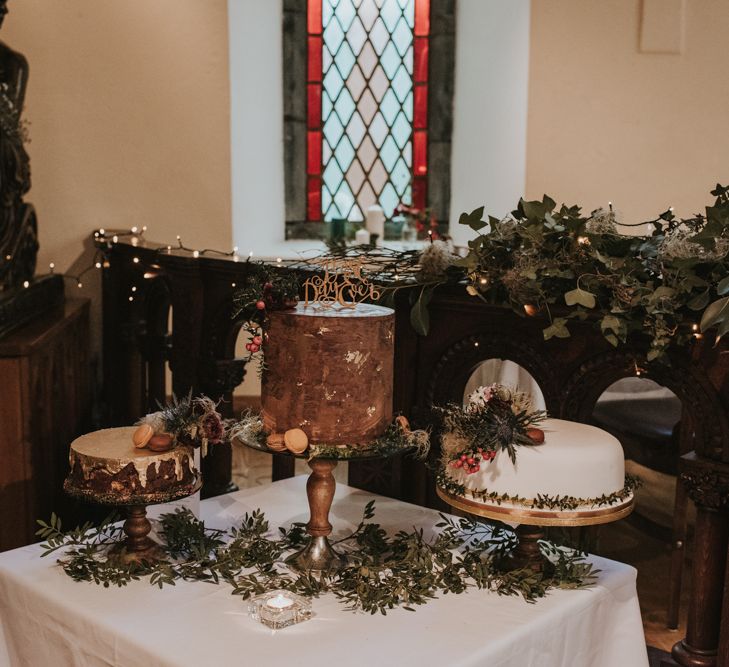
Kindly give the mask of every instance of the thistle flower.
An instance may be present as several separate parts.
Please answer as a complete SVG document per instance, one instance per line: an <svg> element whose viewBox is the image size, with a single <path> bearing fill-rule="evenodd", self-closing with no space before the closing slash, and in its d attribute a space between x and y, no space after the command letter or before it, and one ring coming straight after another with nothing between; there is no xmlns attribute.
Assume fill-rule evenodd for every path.
<svg viewBox="0 0 729 667"><path fill-rule="evenodd" d="M696 232L685 225L679 225L667 234L658 249L658 255L661 260L666 261L681 259L699 258L706 260L714 260L723 258L729 251L729 239L720 236L715 239L715 246L713 250L708 249L692 240Z"/></svg>
<svg viewBox="0 0 729 667"><path fill-rule="evenodd" d="M588 233L595 234L599 234L618 235L619 233L617 226L620 222L618 211L599 208L592 212L591 216L586 223L585 229Z"/></svg>
<svg viewBox="0 0 729 667"><path fill-rule="evenodd" d="M427 245L421 254L418 262L422 276L426 280L441 278L444 276L448 267L452 265L454 258L449 249L447 243L441 240L435 240Z"/></svg>

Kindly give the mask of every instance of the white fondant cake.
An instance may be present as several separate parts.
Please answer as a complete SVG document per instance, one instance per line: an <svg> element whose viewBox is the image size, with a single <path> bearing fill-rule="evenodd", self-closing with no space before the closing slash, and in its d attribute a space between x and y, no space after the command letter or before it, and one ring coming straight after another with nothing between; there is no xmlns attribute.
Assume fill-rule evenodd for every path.
<svg viewBox="0 0 729 667"><path fill-rule="evenodd" d="M502 496L518 497L531 500L539 496L563 497L568 496L580 499L592 499L610 495L622 491L625 485L624 453L620 442L610 434L593 426L557 419L548 419L538 425L545 433L544 444L532 447L522 446L517 448L516 463L512 463L506 451L501 450L491 462L481 465L479 471L469 474L462 469L447 467L446 475L453 481L464 486L467 491L484 491Z"/></svg>

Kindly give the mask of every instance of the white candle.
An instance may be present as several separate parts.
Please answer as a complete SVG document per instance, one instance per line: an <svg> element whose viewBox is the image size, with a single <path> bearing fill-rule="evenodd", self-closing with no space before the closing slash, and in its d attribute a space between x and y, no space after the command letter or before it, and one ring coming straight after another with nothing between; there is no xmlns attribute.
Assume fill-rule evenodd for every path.
<svg viewBox="0 0 729 667"><path fill-rule="evenodd" d="M383 209L377 205L373 205L368 208L366 212L366 229L369 231L371 235L378 234L377 246L381 245L384 238L384 231L385 215Z"/></svg>
<svg viewBox="0 0 729 667"><path fill-rule="evenodd" d="M285 609L293 605L295 601L280 593L266 601L266 606L275 609Z"/></svg>
<svg viewBox="0 0 729 667"><path fill-rule="evenodd" d="M355 234L355 241L357 245L362 245L369 244L370 240L370 233L366 228L362 228L357 230Z"/></svg>

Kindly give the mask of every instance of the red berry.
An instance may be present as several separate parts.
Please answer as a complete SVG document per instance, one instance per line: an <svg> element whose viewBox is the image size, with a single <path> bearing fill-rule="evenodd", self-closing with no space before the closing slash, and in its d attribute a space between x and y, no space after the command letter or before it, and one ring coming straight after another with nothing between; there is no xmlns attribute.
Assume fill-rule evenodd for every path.
<svg viewBox="0 0 729 667"><path fill-rule="evenodd" d="M467 463L471 466L475 463L475 459L471 457L470 457L468 458L467 459Z"/></svg>
<svg viewBox="0 0 729 667"><path fill-rule="evenodd" d="M258 346L260 346L262 342L262 340L261 336L257 335L253 337L252 342L254 344Z"/></svg>
<svg viewBox="0 0 729 667"><path fill-rule="evenodd" d="M271 282L266 282L263 287L264 290L269 291L273 288L273 286Z"/></svg>
<svg viewBox="0 0 729 667"><path fill-rule="evenodd" d="M466 461L468 457L466 457L468 456L464 454L460 456L460 460L462 461Z"/></svg>
<svg viewBox="0 0 729 667"><path fill-rule="evenodd" d="M262 300L258 300L256 304L256 308L259 310L263 310L266 308L266 304Z"/></svg>
<svg viewBox="0 0 729 667"><path fill-rule="evenodd" d="M464 467L463 466L463 461L459 460L458 460L454 462L454 466L458 468Z"/></svg>
<svg viewBox="0 0 729 667"><path fill-rule="evenodd" d="M258 345L251 343L250 346L250 350L252 353L256 353L259 349L259 345Z"/></svg>
<svg viewBox="0 0 729 667"><path fill-rule="evenodd" d="M247 343L245 346L245 348L247 351L251 351L251 343Z"/></svg>
<svg viewBox="0 0 729 667"><path fill-rule="evenodd" d="M480 464L476 463L472 468L473 473L474 472L478 472L480 469Z"/></svg>

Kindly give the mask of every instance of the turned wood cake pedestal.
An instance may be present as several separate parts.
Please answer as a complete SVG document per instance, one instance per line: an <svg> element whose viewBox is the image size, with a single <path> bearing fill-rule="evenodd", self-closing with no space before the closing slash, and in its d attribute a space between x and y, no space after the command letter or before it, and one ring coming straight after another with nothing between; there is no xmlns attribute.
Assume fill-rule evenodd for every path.
<svg viewBox="0 0 729 667"><path fill-rule="evenodd" d="M538 572L542 571L547 560L541 551L538 542L544 538L544 527L549 526L575 527L605 524L624 518L632 512L634 504L633 496L617 505L586 510L563 511L520 508L474 501L450 493L440 487L436 487L437 494L445 502L452 507L472 515L502 522L518 524L516 531L518 543L511 556L510 563L513 569L528 567Z"/></svg>
<svg viewBox="0 0 729 667"><path fill-rule="evenodd" d="M308 453L297 454L287 451L274 451L255 439L239 438L240 442L251 449L271 454L281 454L295 458L306 459L311 470L306 486L310 514L310 518L306 526L306 531L310 538L305 547L291 556L286 561L289 566L298 571L318 573L335 571L346 565L346 556L336 553L328 539L332 531L329 515L337 483L332 473L340 460L353 461L381 459L395 454L374 454L364 448L360 454L355 448L342 448L342 457L311 457Z"/></svg>
<svg viewBox="0 0 729 667"><path fill-rule="evenodd" d="M127 517L122 528L127 537L109 550L109 558L115 559L124 564L159 561L167 558L163 548L149 536L151 525L146 515L146 506L171 502L195 494L203 483L199 477L192 489L178 489L168 492L161 491L133 496L126 500L117 502L108 494L96 494L90 490L77 488L68 477L64 484L65 492L75 498L102 505L125 508Z"/></svg>

